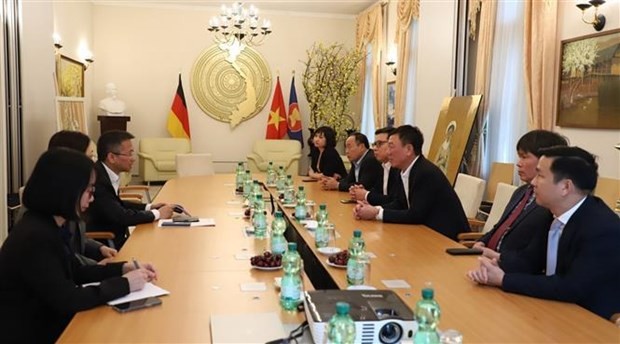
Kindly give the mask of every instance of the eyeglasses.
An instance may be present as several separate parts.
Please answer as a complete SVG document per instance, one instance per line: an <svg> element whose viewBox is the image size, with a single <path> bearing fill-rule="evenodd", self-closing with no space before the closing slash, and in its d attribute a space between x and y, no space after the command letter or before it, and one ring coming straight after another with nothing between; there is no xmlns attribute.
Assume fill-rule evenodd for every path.
<svg viewBox="0 0 620 344"><path fill-rule="evenodd" d="M85 191L86 192L92 197L94 195L95 191L95 185L91 185L93 184L89 185Z"/></svg>
<svg viewBox="0 0 620 344"><path fill-rule="evenodd" d="M118 156L133 157L135 154L135 152L126 153L114 152L110 152L113 154Z"/></svg>
<svg viewBox="0 0 620 344"><path fill-rule="evenodd" d="M389 142L385 141L378 140L380 141L376 141L372 143L372 146L378 148L379 148L383 145Z"/></svg>

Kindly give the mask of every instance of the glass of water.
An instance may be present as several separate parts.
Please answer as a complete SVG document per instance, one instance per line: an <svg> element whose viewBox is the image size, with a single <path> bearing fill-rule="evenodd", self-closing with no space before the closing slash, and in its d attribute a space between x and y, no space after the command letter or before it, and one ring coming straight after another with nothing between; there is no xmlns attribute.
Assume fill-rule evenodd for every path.
<svg viewBox="0 0 620 344"><path fill-rule="evenodd" d="M441 331L440 334L440 343L443 344L462 344L463 342L463 336L459 331L452 329L447 329L449 330Z"/></svg>

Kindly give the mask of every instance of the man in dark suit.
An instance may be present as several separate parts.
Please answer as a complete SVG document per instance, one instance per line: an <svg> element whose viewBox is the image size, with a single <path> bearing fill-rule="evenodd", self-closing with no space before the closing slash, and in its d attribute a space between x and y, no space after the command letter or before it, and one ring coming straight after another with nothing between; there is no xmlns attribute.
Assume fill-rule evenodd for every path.
<svg viewBox="0 0 620 344"><path fill-rule="evenodd" d="M534 130L527 133L520 138L516 146L518 157L517 167L520 179L525 183L514 192L500 219L495 226L472 246L483 250L483 255L489 258L496 258L505 262L518 258L521 252L537 240L546 237L548 229L552 221L553 217L548 209L537 205L531 182L537 174L536 168L540 157L540 150L546 148L554 146L567 146L568 144L565 138L558 134L545 130Z"/></svg>
<svg viewBox="0 0 620 344"><path fill-rule="evenodd" d="M115 246L120 249L129 235L128 227L161 219L171 218L174 206L162 203L154 204L146 204L122 201L118 195L121 172L130 172L135 159L135 154L132 143L133 135L124 131L108 131L101 135L97 144L97 149L99 160L95 165L96 177L94 200L89 209L87 231L113 231L115 235Z"/></svg>
<svg viewBox="0 0 620 344"><path fill-rule="evenodd" d="M402 188L399 183L400 181L400 173L398 169L392 167L389 161L388 137L394 129L385 127L375 131L375 141L372 146L375 157L381 164L383 172L381 176L381 180L377 182L373 188L368 190L362 185L354 185L349 189L352 199L357 200L365 200L372 205L382 205L391 202L390 195L394 195L398 193L398 188Z"/></svg>
<svg viewBox="0 0 620 344"><path fill-rule="evenodd" d="M549 229L547 237L521 255L521 261L530 261L524 262L514 261L509 263L481 257L479 269L468 272L469 277L477 283L498 286L507 291L542 298L575 303L607 319L620 311L620 294L617 289L620 284L620 251L617 246L620 241L620 219L600 198L590 195L597 183L597 164L593 155L578 147L553 147L541 151L542 156L538 164L538 174L532 183L538 204L547 208L554 214L555 218ZM522 269L534 265L538 265L538 271L533 273Z"/></svg>
<svg viewBox="0 0 620 344"><path fill-rule="evenodd" d="M419 128L405 125L396 129L389 137L389 158L392 166L400 170L401 183L402 187L391 202L382 206L373 206L364 201L359 201L353 213L357 219L375 219L390 223L422 224L450 238L455 240L458 234L469 230L469 225L462 206L452 186L440 169L422 155L423 136Z"/></svg>
<svg viewBox="0 0 620 344"><path fill-rule="evenodd" d="M325 177L321 179L323 189L330 190L349 191L350 187L354 185L361 185L369 189L373 188L380 178L382 173L382 167L375 157L373 151L369 149L370 147L367 137L361 133L354 133L349 135L345 143L345 152L348 158L351 162L351 168L346 178L339 179L339 181L332 177Z"/></svg>

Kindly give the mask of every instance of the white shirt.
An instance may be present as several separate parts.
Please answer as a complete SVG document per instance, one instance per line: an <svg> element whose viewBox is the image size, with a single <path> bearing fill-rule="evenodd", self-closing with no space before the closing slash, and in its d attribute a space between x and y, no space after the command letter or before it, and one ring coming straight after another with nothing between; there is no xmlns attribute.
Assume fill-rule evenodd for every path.
<svg viewBox="0 0 620 344"><path fill-rule="evenodd" d="M120 176L113 171L104 163L102 163L110 179L112 186L114 190L117 195L119 194L120 180ZM152 212L156 220L160 219L160 214L159 210L155 209L151 209L151 204L146 204L145 210L150 211Z"/></svg>
<svg viewBox="0 0 620 344"><path fill-rule="evenodd" d="M389 161L385 163L382 163L383 171L383 186L382 191L383 189L383 195L387 195L388 193L388 184L389 174L391 166L391 164Z"/></svg>
<svg viewBox="0 0 620 344"><path fill-rule="evenodd" d="M559 230L559 235L556 244L558 244L560 239L563 232L564 227L568 222L572 216L582 204L588 196L585 196L571 208L559 216L556 217L557 220L562 223L562 225ZM557 247L555 247L555 252L557 252Z"/></svg>
<svg viewBox="0 0 620 344"><path fill-rule="evenodd" d="M353 162L352 163L354 167L355 179L356 182L360 181L359 180L359 174L361 163L361 162L367 154L369 150L367 149L366 151L357 161Z"/></svg>
<svg viewBox="0 0 620 344"><path fill-rule="evenodd" d="M409 175L412 167L418 159L419 156L416 156L416 157L407 168L403 171L401 171L401 178L403 182L403 185L407 200L407 206L409 209L409 189L408 185L409 181ZM380 206L376 206L376 207L379 211L376 217L376 220L383 220L383 211L384 209Z"/></svg>

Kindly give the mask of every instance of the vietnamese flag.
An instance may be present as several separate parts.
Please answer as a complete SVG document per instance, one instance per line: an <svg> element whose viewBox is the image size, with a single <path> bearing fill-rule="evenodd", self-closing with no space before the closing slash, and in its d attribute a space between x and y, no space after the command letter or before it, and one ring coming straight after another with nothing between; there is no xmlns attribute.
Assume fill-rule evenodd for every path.
<svg viewBox="0 0 620 344"><path fill-rule="evenodd" d="M287 134L288 128L287 122L285 105L279 79L277 76L277 81L272 102L271 109L269 114L266 132L266 139L281 139Z"/></svg>
<svg viewBox="0 0 620 344"><path fill-rule="evenodd" d="M187 107L181 80L181 74L179 74L179 78L177 90L168 116L167 125L167 129L171 136L177 138L190 138L190 134L189 121Z"/></svg>

